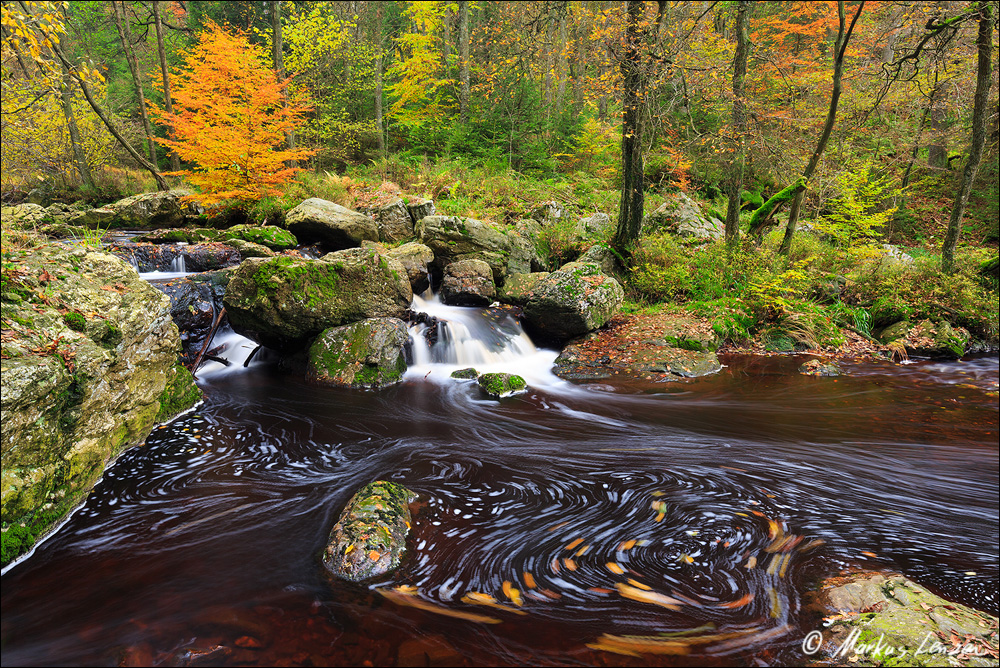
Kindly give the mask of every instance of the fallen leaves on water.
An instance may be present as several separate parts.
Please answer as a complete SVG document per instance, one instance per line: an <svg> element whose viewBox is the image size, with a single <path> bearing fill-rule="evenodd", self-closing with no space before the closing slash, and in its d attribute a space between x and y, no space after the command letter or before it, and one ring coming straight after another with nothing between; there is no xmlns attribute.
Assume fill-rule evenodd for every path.
<svg viewBox="0 0 1000 668"><path fill-rule="evenodd" d="M533 576L530 572L523 572L523 577L525 584L528 588L536 588L536 583Z"/></svg>
<svg viewBox="0 0 1000 668"><path fill-rule="evenodd" d="M563 550L572 550L583 542L583 538L577 538L565 546Z"/></svg>
<svg viewBox="0 0 1000 668"><path fill-rule="evenodd" d="M618 563L614 562L606 562L606 567L612 572L619 575L624 574L624 570Z"/></svg>
<svg viewBox="0 0 1000 668"><path fill-rule="evenodd" d="M523 611L514 609L499 603L491 595L480 592L470 592L462 597L461 601L467 603L486 606L525 616L527 613Z"/></svg>
<svg viewBox="0 0 1000 668"><path fill-rule="evenodd" d="M393 590L378 589L381 595L398 604L446 616L480 623L495 624L501 623L500 619L490 616L447 608L418 597L415 593Z"/></svg>
<svg viewBox="0 0 1000 668"><path fill-rule="evenodd" d="M690 653L692 646L706 644L748 636L758 633L759 629L753 628L736 631L684 637L630 636L619 636L604 634L595 642L586 646L592 649L601 650L631 656L639 657L643 654L672 655L685 655Z"/></svg>
<svg viewBox="0 0 1000 668"><path fill-rule="evenodd" d="M519 590L513 586L510 581L504 581L502 587L503 593L510 601L519 607L523 605L523 600Z"/></svg>
<svg viewBox="0 0 1000 668"><path fill-rule="evenodd" d="M717 607L729 609L733 609L746 606L754 600L754 596L752 593L748 593L735 601L719 604Z"/></svg>
<svg viewBox="0 0 1000 668"><path fill-rule="evenodd" d="M654 604L675 611L679 610L683 602L679 600L654 591L646 590L623 583L617 583L616 586L621 596L641 602Z"/></svg>

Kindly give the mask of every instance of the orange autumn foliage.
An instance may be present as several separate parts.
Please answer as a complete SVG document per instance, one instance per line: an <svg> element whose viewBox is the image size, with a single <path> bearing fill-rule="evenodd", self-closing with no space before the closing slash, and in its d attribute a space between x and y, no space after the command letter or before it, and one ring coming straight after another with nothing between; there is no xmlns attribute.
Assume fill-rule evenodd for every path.
<svg viewBox="0 0 1000 668"><path fill-rule="evenodd" d="M196 198L209 206L225 200L253 201L282 194L279 188L301 170L285 164L311 156L315 151L304 149L284 150L287 132L300 126L310 108L300 100L287 99L289 79L279 80L263 50L252 45L242 32L229 32L210 21L196 45L185 54L185 66L174 72L172 90L174 114L150 104L154 118L170 129L171 138L155 140L171 148L185 161L196 164L194 168L172 173L185 176L203 192Z"/></svg>

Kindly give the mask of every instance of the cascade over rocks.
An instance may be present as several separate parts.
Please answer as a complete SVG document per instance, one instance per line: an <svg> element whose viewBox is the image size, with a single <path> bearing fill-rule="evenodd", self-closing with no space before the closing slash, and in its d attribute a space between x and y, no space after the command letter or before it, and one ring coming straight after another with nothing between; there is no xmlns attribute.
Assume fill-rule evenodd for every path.
<svg viewBox="0 0 1000 668"><path fill-rule="evenodd" d="M1 303L5 322L2 367L2 485L3 559L5 563L27 549L36 538L46 533L89 492L108 463L122 451L142 441L155 424L192 405L201 396L188 371L176 363L181 340L169 314L169 299L137 275L130 265L111 254L53 244L10 254Z"/></svg>
<svg viewBox="0 0 1000 668"><path fill-rule="evenodd" d="M306 242L317 241L332 249L342 249L358 246L363 241L379 241L379 234L377 223L371 217L328 201L317 198L311 198L304 201L286 214L286 227L300 240Z"/></svg>
<svg viewBox="0 0 1000 668"><path fill-rule="evenodd" d="M201 273L165 281L158 281L150 283L170 298L170 314L180 333L180 339L183 347L180 359L185 364L193 363L218 314L223 307L223 297L226 285L234 270L230 269ZM228 325L228 320L224 317L219 326Z"/></svg>
<svg viewBox="0 0 1000 668"><path fill-rule="evenodd" d="M324 330L309 348L307 378L311 381L326 385L355 388L380 388L400 382L407 367L404 349L408 341L407 324L396 318L371 318L356 323Z"/></svg>
<svg viewBox="0 0 1000 668"><path fill-rule="evenodd" d="M469 259L451 263L445 267L444 274L440 289L441 301L446 304L461 306L487 306L495 300L496 291L490 266L482 260Z"/></svg>
<svg viewBox="0 0 1000 668"><path fill-rule="evenodd" d="M186 271L197 272L217 270L237 265L241 260L239 251L231 246L221 243L209 243L184 245L123 242L106 246L107 251L121 258L127 262L134 262L140 272L163 271L171 271L175 260L182 257Z"/></svg>
<svg viewBox="0 0 1000 668"><path fill-rule="evenodd" d="M411 520L409 504L417 498L417 494L399 484L380 480L365 485L350 499L331 532L328 542L321 556L323 564L329 572L338 577L353 581L367 580L390 572L398 567L405 553L407 535Z"/></svg>
<svg viewBox="0 0 1000 668"><path fill-rule="evenodd" d="M538 281L532 290L524 307L524 317L527 325L547 338L565 340L590 332L604 325L619 309L624 299L624 292L617 280L602 273L597 264L572 262Z"/></svg>
<svg viewBox="0 0 1000 668"><path fill-rule="evenodd" d="M300 349L326 329L373 317L403 317L412 299L412 290L403 267L397 260L387 257L371 247L348 249L328 254L318 260L305 259L288 256L246 260L234 271L225 291L224 302L231 325L235 331L267 347L286 352Z"/></svg>

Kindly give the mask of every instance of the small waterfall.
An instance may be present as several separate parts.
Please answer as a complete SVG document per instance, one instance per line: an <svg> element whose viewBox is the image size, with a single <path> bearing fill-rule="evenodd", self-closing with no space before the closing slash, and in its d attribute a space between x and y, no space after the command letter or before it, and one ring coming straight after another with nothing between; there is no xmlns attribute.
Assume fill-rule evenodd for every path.
<svg viewBox="0 0 1000 668"><path fill-rule="evenodd" d="M178 254L171 262L169 271L175 273L186 273L185 256L182 254Z"/></svg>
<svg viewBox="0 0 1000 668"><path fill-rule="evenodd" d="M206 360L195 373L200 378L209 378L239 371L245 368L245 364L250 356L258 347L255 342L230 330L224 331L220 330L213 341ZM217 361L213 358L226 360L227 364ZM257 359L256 354L250 364Z"/></svg>
<svg viewBox="0 0 1000 668"><path fill-rule="evenodd" d="M130 253L128 257L129 264L135 269L137 273L141 273L141 270L136 259L134 254Z"/></svg>
<svg viewBox="0 0 1000 668"><path fill-rule="evenodd" d="M502 372L519 374L535 386L561 383L550 371L558 352L538 349L523 330L515 317L501 310L443 305L436 295L427 295L414 297L412 311L428 315L427 321L410 326L412 364L407 373L407 377L440 380L448 379L452 371L473 366L480 372Z"/></svg>

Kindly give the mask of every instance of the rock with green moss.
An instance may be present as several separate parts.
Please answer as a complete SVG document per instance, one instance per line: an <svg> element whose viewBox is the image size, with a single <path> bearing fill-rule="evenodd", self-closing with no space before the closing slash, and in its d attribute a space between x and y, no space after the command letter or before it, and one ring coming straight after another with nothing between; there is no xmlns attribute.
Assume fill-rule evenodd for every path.
<svg viewBox="0 0 1000 668"><path fill-rule="evenodd" d="M242 260L250 258L273 257L278 254L264 245L241 239L230 239L225 242L238 251Z"/></svg>
<svg viewBox="0 0 1000 668"><path fill-rule="evenodd" d="M508 236L486 223L475 219L433 215L422 218L415 227L415 232L422 243L431 248L434 254L434 267L440 274L449 263L470 259L482 260L490 266L496 283L501 285L508 271L512 247Z"/></svg>
<svg viewBox="0 0 1000 668"><path fill-rule="evenodd" d="M286 256L245 260L231 275L223 300L232 327L239 333L267 347L286 352L301 350L326 329L374 317L403 317L412 299L412 290L405 271L399 262L383 255L373 248L354 248L328 254L317 260Z"/></svg>
<svg viewBox="0 0 1000 668"><path fill-rule="evenodd" d="M453 371L450 375L451 378L462 380L477 380L480 375L476 369L471 367Z"/></svg>
<svg viewBox="0 0 1000 668"><path fill-rule="evenodd" d="M297 238L307 242L321 242L326 248L341 249L358 246L364 240L379 241L377 224L370 216L348 209L335 203L317 198L310 198L301 203L286 214L286 226Z"/></svg>
<svg viewBox="0 0 1000 668"><path fill-rule="evenodd" d="M362 488L350 499L330 534L328 542L321 555L322 563L331 574L352 581L361 581L375 578L395 570L401 562L406 550L406 537L411 524L409 504L417 498L416 494L399 484L385 481L375 481Z"/></svg>
<svg viewBox="0 0 1000 668"><path fill-rule="evenodd" d="M478 383L481 389L487 394L495 398L502 398L525 392L528 388L525 379L519 375L504 373L485 373L478 376Z"/></svg>
<svg viewBox="0 0 1000 668"><path fill-rule="evenodd" d="M243 224L231 227L220 234L220 240L230 243L235 240L240 240L264 246L274 251L281 251L295 248L298 242L295 236L287 230L271 225L251 225Z"/></svg>
<svg viewBox="0 0 1000 668"><path fill-rule="evenodd" d="M400 382L407 367L404 349L408 339L406 324L397 318L371 318L356 323L324 330L309 347L307 377L310 381L325 385L356 388L381 388Z"/></svg>
<svg viewBox="0 0 1000 668"><path fill-rule="evenodd" d="M584 263L594 263L598 265L602 272L610 276L619 276L621 272L621 265L617 256L612 248L606 243L594 243L584 254L579 257L578 261Z"/></svg>
<svg viewBox="0 0 1000 668"><path fill-rule="evenodd" d="M155 423L191 405L200 395L195 386L178 379L177 354L180 346L177 328L170 319L169 299L137 275L128 264L110 254L58 244L42 245L29 251L11 251L5 259L5 278L9 268L17 270L5 286L2 304L5 334L0 382L2 386L2 520L5 563L30 547L86 496L109 461L147 436ZM67 321L62 311L83 317Z"/></svg>
<svg viewBox="0 0 1000 668"><path fill-rule="evenodd" d="M836 363L823 361L818 359L812 359L799 366L798 372L803 375L825 377L835 377L843 375L841 368Z"/></svg>
<svg viewBox="0 0 1000 668"><path fill-rule="evenodd" d="M606 324L620 307L624 298L624 292L617 280L601 272L597 263L569 263L538 282L524 307L525 323L536 332L547 338L559 340L566 340L594 330Z"/></svg>
<svg viewBox="0 0 1000 668"><path fill-rule="evenodd" d="M154 229L136 236L131 240L137 242L143 242L159 244L167 244L180 243L193 244L213 242L219 239L220 231L209 228L185 228Z"/></svg>
<svg viewBox="0 0 1000 668"><path fill-rule="evenodd" d="M496 289L491 268L487 263L481 260L469 259L451 263L445 267L439 293L442 303L459 306L487 306L494 301L496 294Z"/></svg>
<svg viewBox="0 0 1000 668"><path fill-rule="evenodd" d="M824 634L827 641L820 649L832 659L840 659L836 665L881 666L996 666L995 654L998 641L998 621L997 617L945 600L906 578L897 574L863 573L853 576L846 584L841 577L820 585L818 598L832 623Z"/></svg>
<svg viewBox="0 0 1000 668"><path fill-rule="evenodd" d="M508 276L501 291L498 293L498 299L503 303L519 306L523 306L528 302L533 290L539 283L543 279L549 275L549 272L534 272L532 273L515 273Z"/></svg>
<svg viewBox="0 0 1000 668"><path fill-rule="evenodd" d="M103 208L113 213L111 226L144 229L181 227L189 216L193 217L203 213L203 209L192 200L186 199L192 194L185 190L171 190L137 194L108 205ZM82 224L81 220L74 219L69 221L75 224Z"/></svg>
<svg viewBox="0 0 1000 668"><path fill-rule="evenodd" d="M935 323L928 319L914 324L905 321L896 323L887 327L879 333L878 340L885 344L891 344L897 341L903 345L908 355L948 359L956 359L964 355L971 337L968 331L960 327L953 327L950 323L943 321Z"/></svg>

